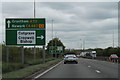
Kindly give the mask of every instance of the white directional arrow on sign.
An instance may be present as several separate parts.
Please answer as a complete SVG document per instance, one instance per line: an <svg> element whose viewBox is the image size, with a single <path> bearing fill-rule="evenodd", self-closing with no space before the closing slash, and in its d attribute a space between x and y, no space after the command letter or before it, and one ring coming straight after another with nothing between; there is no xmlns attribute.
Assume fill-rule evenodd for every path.
<svg viewBox="0 0 120 80"><path fill-rule="evenodd" d="M7 21L8 25L8 28L10 28L10 22L11 24L10 20Z"/></svg>
<svg viewBox="0 0 120 80"><path fill-rule="evenodd" d="M38 38L42 39L40 40L44 39L44 36L43 35L36 37Z"/></svg>

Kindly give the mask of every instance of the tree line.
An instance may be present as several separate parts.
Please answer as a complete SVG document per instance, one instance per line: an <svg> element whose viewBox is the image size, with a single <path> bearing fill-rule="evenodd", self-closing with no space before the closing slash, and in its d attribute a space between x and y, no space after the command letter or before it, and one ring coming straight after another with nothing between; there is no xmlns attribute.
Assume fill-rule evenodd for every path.
<svg viewBox="0 0 120 80"><path fill-rule="evenodd" d="M78 50L72 49L73 52L80 51L81 52L85 52L86 51L87 52L92 51L96 51L98 57L99 56L108 57L112 54L118 54L116 55L120 57L120 47L107 47L109 48L106 48L102 49L104 48L99 48L91 49L91 48L83 50ZM67 49L68 52L71 50Z"/></svg>

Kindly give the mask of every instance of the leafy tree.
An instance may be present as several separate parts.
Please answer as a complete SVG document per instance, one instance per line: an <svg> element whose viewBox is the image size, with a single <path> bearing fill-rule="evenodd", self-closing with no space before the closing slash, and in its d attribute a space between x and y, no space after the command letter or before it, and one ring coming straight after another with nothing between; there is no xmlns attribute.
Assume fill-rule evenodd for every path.
<svg viewBox="0 0 120 80"><path fill-rule="evenodd" d="M49 51L49 47L52 46L63 46L63 52L65 50L65 46L64 45L61 41L61 40L58 39L60 38L54 38L52 41L51 39L47 45L47 51Z"/></svg>

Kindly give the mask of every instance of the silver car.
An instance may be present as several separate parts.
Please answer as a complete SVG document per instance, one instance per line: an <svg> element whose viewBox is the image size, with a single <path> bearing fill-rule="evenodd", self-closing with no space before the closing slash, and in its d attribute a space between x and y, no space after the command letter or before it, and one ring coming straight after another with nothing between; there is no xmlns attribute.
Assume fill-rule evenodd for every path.
<svg viewBox="0 0 120 80"><path fill-rule="evenodd" d="M69 63L73 63L73 62L77 64L78 62L78 57L77 59L76 55L74 55L68 54L70 55L65 55L64 58L64 64Z"/></svg>

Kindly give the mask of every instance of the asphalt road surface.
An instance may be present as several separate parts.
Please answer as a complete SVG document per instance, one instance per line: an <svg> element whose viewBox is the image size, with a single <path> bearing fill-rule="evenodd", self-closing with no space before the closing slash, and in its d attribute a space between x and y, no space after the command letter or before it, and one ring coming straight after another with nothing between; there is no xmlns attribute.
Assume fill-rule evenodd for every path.
<svg viewBox="0 0 120 80"><path fill-rule="evenodd" d="M65 64L62 62L56 67L49 71L45 74L39 77L40 78L118 78L118 65L117 63L113 63L104 61L100 61L96 60L88 59L79 58L79 63L77 64Z"/></svg>

